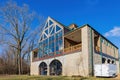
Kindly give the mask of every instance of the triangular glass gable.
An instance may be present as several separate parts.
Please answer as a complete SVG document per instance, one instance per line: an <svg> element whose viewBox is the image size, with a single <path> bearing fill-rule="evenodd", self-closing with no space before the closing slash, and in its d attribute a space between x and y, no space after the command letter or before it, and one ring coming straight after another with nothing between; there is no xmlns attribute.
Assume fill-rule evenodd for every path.
<svg viewBox="0 0 120 80"><path fill-rule="evenodd" d="M53 24L53 23L50 19L49 22L49 26Z"/></svg>
<svg viewBox="0 0 120 80"><path fill-rule="evenodd" d="M57 25L56 26L56 32L60 30L62 29Z"/></svg>
<svg viewBox="0 0 120 80"><path fill-rule="evenodd" d="M45 30L48 26L48 21L45 26Z"/></svg>

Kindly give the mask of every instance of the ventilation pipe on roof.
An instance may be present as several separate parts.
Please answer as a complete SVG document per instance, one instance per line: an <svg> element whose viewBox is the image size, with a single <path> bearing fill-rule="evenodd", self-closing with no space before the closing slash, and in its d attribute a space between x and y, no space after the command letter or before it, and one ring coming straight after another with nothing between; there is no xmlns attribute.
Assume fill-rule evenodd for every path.
<svg viewBox="0 0 120 80"><path fill-rule="evenodd" d="M71 24L68 28L72 30L73 30L77 29L77 25L75 24Z"/></svg>

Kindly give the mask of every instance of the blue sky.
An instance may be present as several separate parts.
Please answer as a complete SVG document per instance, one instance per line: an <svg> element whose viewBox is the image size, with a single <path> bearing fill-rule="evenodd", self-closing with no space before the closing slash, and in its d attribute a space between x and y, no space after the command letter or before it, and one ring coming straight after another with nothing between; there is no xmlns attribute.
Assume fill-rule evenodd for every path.
<svg viewBox="0 0 120 80"><path fill-rule="evenodd" d="M35 11L46 18L49 16L50 16L63 24L67 26L71 24L71 23L75 23L79 26L80 26L87 23L88 24L89 24L99 32L105 36L111 41L115 44L120 48L120 0L13 0L15 1L20 5L22 5L24 3L29 5L30 9ZM6 1L8 0L0 0L0 2Z"/></svg>

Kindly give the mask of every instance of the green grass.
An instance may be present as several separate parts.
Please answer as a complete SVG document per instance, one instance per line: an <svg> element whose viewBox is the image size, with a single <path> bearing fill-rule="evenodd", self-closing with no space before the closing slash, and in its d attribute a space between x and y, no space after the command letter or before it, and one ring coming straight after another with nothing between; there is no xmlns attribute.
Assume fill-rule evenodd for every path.
<svg viewBox="0 0 120 80"><path fill-rule="evenodd" d="M58 76L34 76L22 75L18 76L20 75L3 75L5 76L0 76L0 80L115 80L117 79L109 78L103 78L89 77L72 77ZM120 80L119 78L118 80Z"/></svg>

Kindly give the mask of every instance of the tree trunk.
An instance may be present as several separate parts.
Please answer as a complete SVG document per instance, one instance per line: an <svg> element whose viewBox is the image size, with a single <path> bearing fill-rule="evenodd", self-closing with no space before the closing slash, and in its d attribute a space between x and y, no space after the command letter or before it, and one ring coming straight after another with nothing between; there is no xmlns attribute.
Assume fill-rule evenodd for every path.
<svg viewBox="0 0 120 80"><path fill-rule="evenodd" d="M18 56L19 54L18 59L18 74L21 75L21 57L20 50L18 50Z"/></svg>

